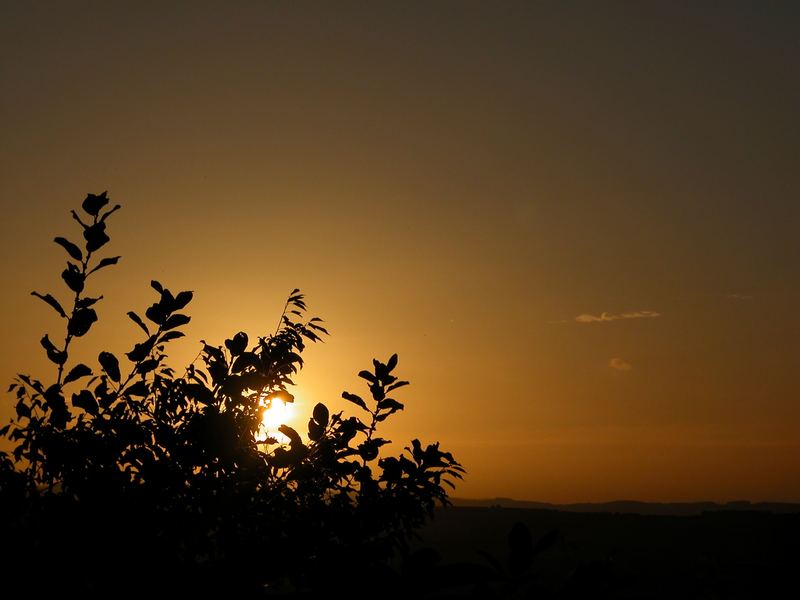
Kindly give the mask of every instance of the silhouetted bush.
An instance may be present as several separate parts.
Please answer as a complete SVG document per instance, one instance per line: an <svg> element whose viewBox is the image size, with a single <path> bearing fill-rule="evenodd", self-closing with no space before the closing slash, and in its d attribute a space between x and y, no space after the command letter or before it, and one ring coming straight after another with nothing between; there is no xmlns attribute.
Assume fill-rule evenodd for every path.
<svg viewBox="0 0 800 600"><path fill-rule="evenodd" d="M396 355L359 373L370 391L365 397L346 392L341 395L359 408L361 417L334 413L317 403L308 422L307 442L290 426L279 427L286 443L257 437L263 411L273 402L294 400L287 390L302 364L304 346L328 334L319 318L306 319L304 296L296 289L289 297L277 331L252 341L241 331L217 346L204 342L199 357L180 374L167 365L167 348L191 319L183 311L192 300L192 291L174 293L155 280L151 284L157 299L143 314L127 313L143 336L127 353L99 352L97 367L69 362L74 344L91 330L98 317L94 307L103 297L88 295L88 284L100 270L116 264L120 257L96 258L108 241L107 221L120 207L109 208L107 193L85 197L82 215L71 211L83 234L82 247L60 236L54 239L70 256L61 277L72 295L68 308L52 295L33 292L64 320L66 332L61 344L44 334L41 344L56 372L50 381L20 373L9 389L15 396L16 418L0 432L15 443L12 455L0 454L4 583L6 589L20 587L30 591L115 592L299 590L351 588L385 577L389 557L432 512L436 503L449 504L445 488L464 472L451 454L414 439L402 455L381 457L380 424L405 406L390 395L408 383L395 377Z"/></svg>

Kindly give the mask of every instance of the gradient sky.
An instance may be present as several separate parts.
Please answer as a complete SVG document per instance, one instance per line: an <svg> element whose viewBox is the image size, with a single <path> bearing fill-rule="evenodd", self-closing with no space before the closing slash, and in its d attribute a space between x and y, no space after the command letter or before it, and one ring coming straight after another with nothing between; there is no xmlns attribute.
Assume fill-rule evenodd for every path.
<svg viewBox="0 0 800 600"><path fill-rule="evenodd" d="M29 295L31 289L66 296L59 274L66 256L51 238L76 233L68 213L89 192L107 191L124 208L112 218L108 251L124 258L97 277L100 323L81 345L89 359L102 348L121 354L138 338L124 312L144 309L154 298L148 281L196 291L187 338L174 344L171 365L183 365L196 356L201 338L219 343L242 328L253 336L272 332L289 290L300 287L333 336L309 350L297 391L300 426L317 400L344 409L341 390L360 391L357 371L397 351L400 374L413 383L397 396L407 407L387 429L395 451L413 437L442 442L469 470L456 496L505 496L542 501L800 499L800 76L800 13L795 2L486 2L280 2L11 2L0 1L0 243L3 289L0 299L0 380L7 382L19 371L45 376L50 371L37 340L63 327L49 308ZM9 395L0 412L5 422L13 411Z"/></svg>

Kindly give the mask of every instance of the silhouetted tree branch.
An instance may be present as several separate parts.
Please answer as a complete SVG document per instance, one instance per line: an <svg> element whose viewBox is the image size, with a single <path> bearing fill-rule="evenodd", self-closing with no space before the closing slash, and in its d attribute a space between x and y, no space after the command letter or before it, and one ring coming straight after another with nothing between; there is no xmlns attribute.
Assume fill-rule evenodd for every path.
<svg viewBox="0 0 800 600"><path fill-rule="evenodd" d="M184 311L194 296L190 290L174 293L157 281L150 282L157 299L143 313L127 313L143 336L126 353L99 352L96 366L69 363L73 344L91 330L98 317L94 306L103 296L88 296L87 286L98 271L116 264L120 257L96 258L108 242L107 220L120 206L109 208L107 192L85 197L81 214L71 211L84 237L83 248L63 237L54 238L70 257L61 276L73 299L68 311L52 294L33 293L65 320L64 342L58 347L46 333L40 342L55 371L51 382L20 373L8 390L14 394L16 417L0 431L14 443L12 455L0 454L0 494L6 549L3 563L21 577L44 569L48 574L39 591L62 589L59 577L70 577L72 590L144 589L157 583L163 590L257 589L265 584L298 590L322 588L354 565L363 573L380 573L388 559L431 514L436 504L448 505L447 489L464 471L451 454L414 439L400 456L380 456L387 440L378 436L379 425L405 406L391 395L408 383L396 378L397 354L359 373L369 388L365 397L344 391L343 396L361 411L362 417L333 413L322 403L315 406L309 420L306 440L290 426L279 427L287 442L257 437L263 413L274 401L292 402L288 389L303 364L302 351L328 334L319 317L307 318L304 295L293 289L274 333L251 340L241 331L217 346L204 342L198 357L179 377L167 363L167 348L191 319Z"/></svg>

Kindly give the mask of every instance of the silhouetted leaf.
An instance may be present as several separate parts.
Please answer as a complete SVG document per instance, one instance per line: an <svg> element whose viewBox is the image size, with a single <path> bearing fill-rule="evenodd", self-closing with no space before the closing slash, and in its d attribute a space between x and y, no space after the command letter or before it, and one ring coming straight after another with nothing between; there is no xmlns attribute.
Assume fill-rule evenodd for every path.
<svg viewBox="0 0 800 600"><path fill-rule="evenodd" d="M324 433L324 427L318 423L312 418L310 418L308 424L308 436L310 440L314 441L318 441L323 437Z"/></svg>
<svg viewBox="0 0 800 600"><path fill-rule="evenodd" d="M205 386L197 383L186 384L186 390L187 396L200 403L207 405L213 404L214 397L213 393Z"/></svg>
<svg viewBox="0 0 800 600"><path fill-rule="evenodd" d="M77 214L75 210L71 210L70 213L72 215L73 219L77 221L82 227L84 229L85 229L89 226L87 224L83 222L79 215Z"/></svg>
<svg viewBox="0 0 800 600"><path fill-rule="evenodd" d="M50 340L48 335L45 335L40 341L40 343L45 350L49 360L58 365L63 365L66 361L68 357L67 352L60 350L58 350Z"/></svg>
<svg viewBox="0 0 800 600"><path fill-rule="evenodd" d="M107 376L103 375L100 379L100 382L94 387L94 394L98 401L98 404L104 409L108 408L116 398L115 393L109 391Z"/></svg>
<svg viewBox="0 0 800 600"><path fill-rule="evenodd" d="M383 400L385 396L385 390L380 384L376 383L369 386L372 396L375 401L379 402Z"/></svg>
<svg viewBox="0 0 800 600"><path fill-rule="evenodd" d="M415 461L420 462L422 461L424 453L421 446L421 442L416 438L412 440L412 447L406 449L410 450Z"/></svg>
<svg viewBox="0 0 800 600"><path fill-rule="evenodd" d="M185 336L185 333L178 331L170 331L161 335L159 339L159 343L164 343Z"/></svg>
<svg viewBox="0 0 800 600"><path fill-rule="evenodd" d="M310 340L314 342L320 341L322 339L310 330L304 330L302 333L303 336Z"/></svg>
<svg viewBox="0 0 800 600"><path fill-rule="evenodd" d="M39 298L45 302L53 308L62 318L68 318L64 310L60 304L50 293L43 295L34 291L30 294Z"/></svg>
<svg viewBox="0 0 800 600"><path fill-rule="evenodd" d="M106 227L105 223L101 221L90 226L83 231L83 235L86 241L86 248L88 252L93 252L99 249L110 240L109 236L105 233Z"/></svg>
<svg viewBox="0 0 800 600"><path fill-rule="evenodd" d="M143 397L147 395L149 391L148 387L145 381L140 380L129 386L125 389L125 393L130 396L138 396Z"/></svg>
<svg viewBox="0 0 800 600"><path fill-rule="evenodd" d="M269 399L272 401L278 400L287 403L294 403L294 396L285 390L278 390L270 395Z"/></svg>
<svg viewBox="0 0 800 600"><path fill-rule="evenodd" d="M164 307L167 313L175 312L175 299L171 291L165 288L161 294L160 302Z"/></svg>
<svg viewBox="0 0 800 600"><path fill-rule="evenodd" d="M310 322L309 322L308 326L313 329L325 334L326 335L330 335L328 330L324 327L314 323Z"/></svg>
<svg viewBox="0 0 800 600"><path fill-rule="evenodd" d="M109 216L121 208L121 205L118 204L113 207L104 213L100 218L101 221L105 221Z"/></svg>
<svg viewBox="0 0 800 600"><path fill-rule="evenodd" d="M40 393L44 394L44 388L38 380L32 378L27 375L23 374L18 374L18 378L30 387Z"/></svg>
<svg viewBox="0 0 800 600"><path fill-rule="evenodd" d="M20 399L15 406L15 410L18 418L31 418L31 410L29 406L25 403L23 399Z"/></svg>
<svg viewBox="0 0 800 600"><path fill-rule="evenodd" d="M156 336L152 336L143 342L135 344L134 348L129 352L126 355L131 361L137 363L145 359L152 350L157 340Z"/></svg>
<svg viewBox="0 0 800 600"><path fill-rule="evenodd" d="M261 362L259 358L256 354L249 352L245 352L237 357L233 362L231 369L233 373L240 373L248 367L255 369L257 369L261 366Z"/></svg>
<svg viewBox="0 0 800 600"><path fill-rule="evenodd" d="M145 314L148 319L154 323L160 326L164 324L167 318L167 313L162 304L158 303L155 303L146 310Z"/></svg>
<svg viewBox="0 0 800 600"><path fill-rule="evenodd" d="M149 336L150 334L149 330L140 317L133 311L129 311L127 314L130 319L135 323Z"/></svg>
<svg viewBox="0 0 800 600"><path fill-rule="evenodd" d="M69 334L76 337L80 337L86 334L89 330L93 323L97 321L97 313L91 308L86 308L75 311L69 320L67 329Z"/></svg>
<svg viewBox="0 0 800 600"><path fill-rule="evenodd" d="M358 376L372 383L376 382L376 377L371 372L364 370L363 370L358 373Z"/></svg>
<svg viewBox="0 0 800 600"><path fill-rule="evenodd" d="M57 428L61 428L65 427L70 417L64 397L58 384L54 384L47 389L43 395L47 407L50 411L50 421L53 426Z"/></svg>
<svg viewBox="0 0 800 600"><path fill-rule="evenodd" d="M92 216L97 216L101 208L109 202L107 195L107 190L98 195L89 193L82 203L83 210L88 214Z"/></svg>
<svg viewBox="0 0 800 600"><path fill-rule="evenodd" d="M220 348L216 348L204 343L205 362L209 372L215 384L219 384L227 377L229 367L223 352Z"/></svg>
<svg viewBox="0 0 800 600"><path fill-rule="evenodd" d="M299 435L294 429L284 424L279 426L278 431L284 435L289 438L291 445L301 447L303 446L301 437Z"/></svg>
<svg viewBox="0 0 800 600"><path fill-rule="evenodd" d="M160 293L164 293L164 289L163 287L159 282L155 280L151 280L150 284L153 289Z"/></svg>
<svg viewBox="0 0 800 600"><path fill-rule="evenodd" d="M83 291L85 277L78 267L78 266L68 261L68 266L62 273L62 278L70 289L74 292L79 293Z"/></svg>
<svg viewBox="0 0 800 600"><path fill-rule="evenodd" d="M143 375L157 368L159 364L159 359L148 359L140 363L137 368L137 372Z"/></svg>
<svg viewBox="0 0 800 600"><path fill-rule="evenodd" d="M342 392L342 398L343 398L359 406L365 410L368 410L367 406L364 400L360 396L347 392Z"/></svg>
<svg viewBox="0 0 800 600"><path fill-rule="evenodd" d="M174 299L172 306L172 310L180 310L184 308L190 303L193 297L193 292L189 291L182 291L177 294Z"/></svg>
<svg viewBox="0 0 800 600"><path fill-rule="evenodd" d="M312 415L313 415L314 420L324 427L328 424L329 420L329 410L325 405L321 403L317 403L314 407Z"/></svg>
<svg viewBox="0 0 800 600"><path fill-rule="evenodd" d="M103 295L95 298L89 297L85 297L80 299L76 304L77 308L87 308L95 304L103 298Z"/></svg>
<svg viewBox="0 0 800 600"><path fill-rule="evenodd" d="M86 365L81 363L72 368L69 372L64 379L63 383L66 384L70 383L85 376L92 374L92 370Z"/></svg>
<svg viewBox="0 0 800 600"><path fill-rule="evenodd" d="M395 368L398 362L398 356L397 354L393 354L387 363L387 371L390 372Z"/></svg>
<svg viewBox="0 0 800 600"><path fill-rule="evenodd" d="M189 316L182 314L172 314L166 321L163 325L162 329L166 331L186 324L190 322L191 318Z"/></svg>
<svg viewBox="0 0 800 600"><path fill-rule="evenodd" d="M118 359L110 352L103 351L98 355L98 360L106 373L113 382L120 383L121 376Z"/></svg>
<svg viewBox="0 0 800 600"><path fill-rule="evenodd" d="M225 345L228 349L232 356L237 356L243 353L248 343L248 337L246 333L242 332L238 332L233 338L225 341Z"/></svg>
<svg viewBox="0 0 800 600"><path fill-rule="evenodd" d="M378 408L384 410L382 409L387 409L391 411L391 412L395 412L404 408L404 405L391 398L386 398L378 402Z"/></svg>
<svg viewBox="0 0 800 600"><path fill-rule="evenodd" d="M98 415L98 404L93 394L88 390L83 389L79 392L72 395L72 405L77 408L81 408L88 413L94 416Z"/></svg>
<svg viewBox="0 0 800 600"><path fill-rule="evenodd" d="M204 344L203 352L208 355L210 359L225 362L225 356L221 348L215 347L208 344L203 340L200 341Z"/></svg>
<svg viewBox="0 0 800 600"><path fill-rule="evenodd" d="M359 455L366 461L372 461L378 456L380 444L377 440L368 440L359 445L358 450Z"/></svg>
<svg viewBox="0 0 800 600"><path fill-rule="evenodd" d="M103 258L95 267L91 269L88 273L89 274L93 273L107 266L114 265L118 263L120 256L112 257Z"/></svg>
<svg viewBox="0 0 800 600"><path fill-rule="evenodd" d="M83 257L82 252L78 246L66 239L62 237L58 237L54 238L55 242L63 247L74 260L82 261Z"/></svg>

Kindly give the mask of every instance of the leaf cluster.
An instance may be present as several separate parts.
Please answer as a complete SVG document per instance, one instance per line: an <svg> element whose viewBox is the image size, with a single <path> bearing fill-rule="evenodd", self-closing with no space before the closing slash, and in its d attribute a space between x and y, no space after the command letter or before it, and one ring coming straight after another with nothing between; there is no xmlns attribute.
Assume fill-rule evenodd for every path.
<svg viewBox="0 0 800 600"><path fill-rule="evenodd" d="M32 292L65 321L64 341L56 342L46 333L40 342L55 371L50 382L20 373L11 386L17 417L0 430L15 445L11 455L0 454L0 502L11 520L5 522L18 549L12 562L25 571L24 549L59 548L69 539L73 550L56 556L40 555L50 568L79 573L77 586L95 590L114 579L115 565L137 560L139 581L193 581L206 591L236 572L236 579L243 588L278 582L298 590L322 585L337 570L357 563L366 573L385 567L387 560L431 514L436 504L448 504L446 488L462 477L463 467L436 443L425 446L415 438L399 456L385 456L381 449L390 442L378 435L379 425L405 406L392 396L409 382L396 378L397 354L359 373L369 392L364 397L346 391L341 395L360 410L358 416L332 412L321 402L314 407L304 435L287 425L280 426L283 442L260 434L263 413L274 401L293 402L290 386L303 365L302 353L308 344L319 342L329 333L319 317L307 318L304 294L294 289L289 296L275 332L252 339L240 331L218 346L204 341L198 357L179 375L167 363L167 345L184 335L182 328L191 321L185 310L194 297L191 291L173 292L156 280L150 283L156 298L142 313L127 313L142 336L125 352L101 351L94 366L69 361L73 342L88 333L98 318L95 306L103 297L87 295L88 285L97 272L120 261L118 256L98 258L97 253L110 241L106 221L120 206L110 208L107 193L86 196L81 213L71 211L83 234L82 246L60 236L54 240L69 256L62 274L70 304L49 293Z"/></svg>

